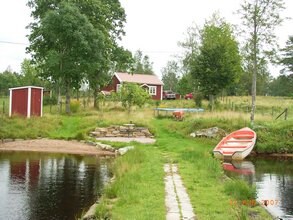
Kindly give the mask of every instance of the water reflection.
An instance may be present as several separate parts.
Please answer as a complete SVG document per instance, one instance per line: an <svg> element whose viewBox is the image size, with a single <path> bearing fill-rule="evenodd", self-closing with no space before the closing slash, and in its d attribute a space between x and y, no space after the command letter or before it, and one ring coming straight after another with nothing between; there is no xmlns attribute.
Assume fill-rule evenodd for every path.
<svg viewBox="0 0 293 220"><path fill-rule="evenodd" d="M69 156L59 155L50 155L26 153L0 153L0 219L70 219L74 219L80 216L81 212L95 202L98 193L100 193L106 181L108 181L109 175L108 167L106 161L102 161L92 157Z"/></svg>
<svg viewBox="0 0 293 220"><path fill-rule="evenodd" d="M227 176L231 177L235 177L244 179L251 184L255 184L257 189L257 199L263 203L266 199L268 204L267 207L271 213L283 219L293 219L293 161L287 160L272 160L256 159L252 161L228 161L223 163L223 167Z"/></svg>

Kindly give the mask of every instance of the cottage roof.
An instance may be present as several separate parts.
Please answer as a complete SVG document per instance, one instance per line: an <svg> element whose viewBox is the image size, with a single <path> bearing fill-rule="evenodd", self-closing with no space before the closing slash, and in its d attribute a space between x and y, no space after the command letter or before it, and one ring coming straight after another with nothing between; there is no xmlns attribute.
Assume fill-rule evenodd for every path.
<svg viewBox="0 0 293 220"><path fill-rule="evenodd" d="M115 73L116 76L120 82L126 82L135 83L153 85L163 85L163 83L156 75L138 74L124 73L118 72L120 73Z"/></svg>

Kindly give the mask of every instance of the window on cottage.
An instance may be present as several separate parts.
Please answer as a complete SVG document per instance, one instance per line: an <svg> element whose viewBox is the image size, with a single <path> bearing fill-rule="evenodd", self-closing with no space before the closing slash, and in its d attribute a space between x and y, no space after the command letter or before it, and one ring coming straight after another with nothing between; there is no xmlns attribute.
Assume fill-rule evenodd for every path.
<svg viewBox="0 0 293 220"><path fill-rule="evenodd" d="M152 95L156 95L156 86L149 86L149 94Z"/></svg>

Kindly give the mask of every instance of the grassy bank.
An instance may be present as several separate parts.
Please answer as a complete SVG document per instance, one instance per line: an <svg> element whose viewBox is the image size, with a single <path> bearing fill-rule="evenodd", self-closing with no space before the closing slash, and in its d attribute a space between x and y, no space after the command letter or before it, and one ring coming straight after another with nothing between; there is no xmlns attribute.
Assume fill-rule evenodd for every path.
<svg viewBox="0 0 293 220"><path fill-rule="evenodd" d="M156 126L149 122L154 118L153 107L149 106L143 109L138 109L134 111L129 115L116 103L108 103L99 111L92 109L82 109L77 113L70 116L54 114L49 114L47 109L43 118L32 118L28 120L24 118L9 118L5 116L0 117L0 139L8 138L17 139L17 138L26 139L42 137L46 137L58 139L84 139L89 131L98 126L102 127L113 124L123 124L131 121L138 125L143 125L148 127L152 130L156 130ZM274 120L271 116L259 114L256 115L256 120L254 129L257 134L257 142L254 150L258 153L293 153L293 118L290 111L289 116L287 120ZM202 113L187 113L183 122L168 125L171 131L187 137L191 133L197 130L212 127L218 127L226 131L227 133L249 125L249 113L230 111L218 111L212 112L206 111ZM192 107L192 100L181 100L176 102L170 101L161 103L161 105L169 107L181 107L183 106ZM170 113L159 116L162 118L166 118L172 123L172 119ZM209 140L209 143L214 146L220 140L218 139Z"/></svg>
<svg viewBox="0 0 293 220"><path fill-rule="evenodd" d="M141 145L133 143L137 148L124 156L117 159L114 163L114 173L116 178L114 183L110 184L105 192L97 211L97 218L102 219L107 217L111 219L165 219L166 211L164 205L164 182L163 163L174 163L178 164L180 174L186 187L196 214L198 219L271 219L263 209L259 206L245 206L241 205L242 201L255 199L255 188L249 186L243 181L227 179L224 175L222 170L220 161L214 159L210 153L212 147L204 140L197 141L174 132L169 129L177 123L166 119L161 120L154 120L151 122L155 128L157 142L152 145ZM231 204L231 201L236 201L240 204Z"/></svg>
<svg viewBox="0 0 293 220"><path fill-rule="evenodd" d="M119 107L111 104L111 108L103 108L101 112L90 109L76 113L70 116L45 113L43 118L33 118L29 119L0 117L0 138L19 138L26 139L44 137L62 139L84 139L90 130L98 126L102 127L114 124L123 124L131 121L137 125L142 125L147 127L156 135L157 143L150 145L144 145L132 143L136 148L124 156L117 159L112 167L115 175L115 181L107 187L97 211L98 218L108 217L112 219L165 219L164 188L164 180L163 163L178 163L180 174L186 187L196 214L199 219L271 219L259 205L253 207L241 205L243 200L254 200L255 189L242 182L225 178L219 161L212 158L212 149L219 140L217 139L192 138L188 136L194 130L217 126L229 132L249 125L248 114L244 112L226 111L208 112L193 114L187 114L184 121L178 122L168 117L154 118L152 106L142 109L138 109L129 114ZM275 121L265 116L257 115L256 130L258 137L256 148L257 152L281 152L285 145L286 151L292 151L292 131L293 123L292 119L285 121ZM176 102L165 102L169 105L177 105ZM231 204L231 201L237 201L237 204ZM118 147L124 144L113 144Z"/></svg>

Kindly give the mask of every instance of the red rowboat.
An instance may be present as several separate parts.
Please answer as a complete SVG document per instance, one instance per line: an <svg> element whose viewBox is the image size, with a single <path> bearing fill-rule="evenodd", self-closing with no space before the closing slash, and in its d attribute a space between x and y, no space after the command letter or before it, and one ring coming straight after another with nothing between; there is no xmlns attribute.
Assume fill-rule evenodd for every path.
<svg viewBox="0 0 293 220"><path fill-rule="evenodd" d="M255 144L256 140L256 134L254 131L247 127L246 127L239 130L233 132L221 140L214 149L213 152L215 157L221 159L228 158L226 159L239 160L243 160L252 150Z"/></svg>

